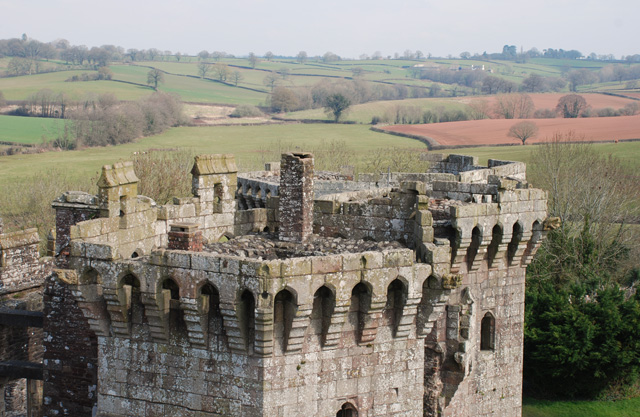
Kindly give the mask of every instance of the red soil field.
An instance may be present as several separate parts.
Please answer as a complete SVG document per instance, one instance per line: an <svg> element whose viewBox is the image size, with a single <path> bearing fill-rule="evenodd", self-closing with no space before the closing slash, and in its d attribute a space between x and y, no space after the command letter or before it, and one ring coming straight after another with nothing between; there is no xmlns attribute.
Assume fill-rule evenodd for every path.
<svg viewBox="0 0 640 417"><path fill-rule="evenodd" d="M384 130L423 137L429 139L433 146L451 147L456 146L503 145L521 144L519 140L507 137L508 128L521 120L505 119L486 119L481 120L415 125L399 125L383 127ZM548 119L528 119L539 126L539 134L534 138L529 138L526 143L532 143L543 142L549 139L556 133L563 133L571 131L579 137L583 137L585 141L607 141L640 139L640 115L632 116L569 119L562 118Z"/></svg>
<svg viewBox="0 0 640 417"><path fill-rule="evenodd" d="M623 107L627 104L632 102L635 100L620 97L594 93L589 93L585 94L578 94L583 97L593 109L597 109L611 107L615 109ZM556 106L560 98L569 93L545 93L541 94L529 94L533 101L536 109L555 109ZM482 97L476 98L467 97L459 101L466 104L474 100L482 99ZM495 96L483 98L491 103L495 102Z"/></svg>

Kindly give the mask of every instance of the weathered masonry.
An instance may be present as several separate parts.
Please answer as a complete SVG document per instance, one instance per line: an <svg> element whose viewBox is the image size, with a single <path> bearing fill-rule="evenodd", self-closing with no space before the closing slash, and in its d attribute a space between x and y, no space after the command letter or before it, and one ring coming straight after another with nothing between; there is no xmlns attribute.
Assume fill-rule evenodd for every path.
<svg viewBox="0 0 640 417"><path fill-rule="evenodd" d="M47 281L45 298L44 415L91 415L92 410L101 416L429 416L521 416L521 405L525 270L545 234L546 193L528 186L523 163L490 160L483 168L471 157L431 155L431 172L411 174L361 175L357 181L337 174L313 173L313 154L292 152L262 172L239 175L231 155L207 155L196 157L193 169L193 198L177 198L164 207L137 193L138 180L129 162L104 167L96 196L67 192L52 204L58 213L56 252L58 267Z"/></svg>
<svg viewBox="0 0 640 417"><path fill-rule="evenodd" d="M51 273L52 258L40 258L38 250L39 237L35 228L4 234L2 218L0 220L0 415L40 415L42 402L43 356L42 341L43 337L42 288L46 275Z"/></svg>

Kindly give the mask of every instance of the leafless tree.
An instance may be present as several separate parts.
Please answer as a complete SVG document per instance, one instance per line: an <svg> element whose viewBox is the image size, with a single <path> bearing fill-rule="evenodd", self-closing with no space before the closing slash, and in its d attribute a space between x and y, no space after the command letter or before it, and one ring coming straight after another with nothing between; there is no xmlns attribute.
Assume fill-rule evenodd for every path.
<svg viewBox="0 0 640 417"><path fill-rule="evenodd" d="M236 70L231 74L231 78L235 86L238 86L239 82L243 80L244 78L244 77L240 71Z"/></svg>
<svg viewBox="0 0 640 417"><path fill-rule="evenodd" d="M273 59L274 55L271 51L269 51L265 53L264 57L267 61L271 61Z"/></svg>
<svg viewBox="0 0 640 417"><path fill-rule="evenodd" d="M231 72L229 69L228 65L223 63L218 63L214 65L214 69L216 73L218 80L222 82L226 82L226 81L229 76Z"/></svg>
<svg viewBox="0 0 640 417"><path fill-rule="evenodd" d="M527 121L522 121L511 126L507 134L507 136L521 141L524 147L526 140L537 135L539 130L537 125L533 122Z"/></svg>
<svg viewBox="0 0 640 417"><path fill-rule="evenodd" d="M277 73L272 71L263 79L263 83L267 86L273 91L280 78L278 74Z"/></svg>
<svg viewBox="0 0 640 417"><path fill-rule="evenodd" d="M488 100L484 99L476 99L471 101L468 105L470 111L470 115L472 119L477 120L486 119L490 118L491 114L491 107Z"/></svg>
<svg viewBox="0 0 640 417"><path fill-rule="evenodd" d="M498 118L511 119L523 119L530 118L535 108L533 101L529 95L523 94L512 93L510 94L504 94L496 96L496 102L494 108L494 112Z"/></svg>
<svg viewBox="0 0 640 417"><path fill-rule="evenodd" d="M297 62L301 64L303 64L306 62L307 58L307 54L305 51L301 51L297 54L296 58Z"/></svg>
<svg viewBox="0 0 640 417"><path fill-rule="evenodd" d="M200 77L204 79L211 70L211 65L203 61L200 61L197 66Z"/></svg>
<svg viewBox="0 0 640 417"><path fill-rule="evenodd" d="M250 52L248 56L248 59L251 67L254 69L259 61L258 58L255 53L251 52Z"/></svg>

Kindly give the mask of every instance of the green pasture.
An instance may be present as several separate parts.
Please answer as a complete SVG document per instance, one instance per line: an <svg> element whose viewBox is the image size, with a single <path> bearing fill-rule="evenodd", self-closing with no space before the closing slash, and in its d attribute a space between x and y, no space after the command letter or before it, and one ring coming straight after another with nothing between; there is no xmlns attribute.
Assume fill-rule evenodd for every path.
<svg viewBox="0 0 640 417"><path fill-rule="evenodd" d="M66 80L74 75L80 75L84 73L90 73L95 72L88 70L74 70L40 74L29 75L5 78L0 78L0 89L7 100L25 100L29 96L43 89L49 89L55 92L64 92L72 99L80 99L87 94L100 94L108 92L115 94L118 99L125 100L135 100L152 93L149 88L143 87L111 81L90 81L66 82Z"/></svg>
<svg viewBox="0 0 640 417"><path fill-rule="evenodd" d="M265 161L265 155L272 155L272 151L286 148L291 149L308 149L319 146L323 143L344 142L348 148L356 152L366 151L375 148L385 148L393 146L424 149L425 145L418 141L371 131L367 126L353 125L328 125L288 124L284 125L195 127L174 128L160 135L141 139L137 142L113 147L91 148L73 151L59 152L48 152L39 154L4 156L0 156L0 184L19 180L27 174L45 173L54 168L63 168L70 171L75 177L90 177L95 175L103 165L129 159L133 152L151 149L165 149L186 148L198 153L235 153L240 169L251 170L259 169Z"/></svg>
<svg viewBox="0 0 640 417"><path fill-rule="evenodd" d="M64 121L60 119L10 116L0 115L0 141L5 141L29 144L38 144L42 142L43 136L51 138L60 130L63 129Z"/></svg>
<svg viewBox="0 0 640 417"><path fill-rule="evenodd" d="M128 159L132 152L151 149L186 148L198 153L235 153L242 170L258 169L264 161L265 156L275 150L293 146L302 150L320 146L321 143L344 142L348 148L356 152L362 152L375 148L404 147L425 149L425 145L417 140L373 132L365 125L303 124L287 124L283 125L198 127L182 127L172 129L160 135L141 139L137 142L114 147L90 148L75 151L49 152L39 154L6 156L0 157L0 184L10 181L19 181L27 166L29 171L46 173L50 168L63 167L78 176L94 175L102 165ZM511 146L464 148L439 151L434 151L478 156L481 164L486 165L488 158L528 162L535 145L523 146ZM594 144L595 149L618 158L631 169L640 170L640 142L619 142L621 143ZM49 119L23 118L33 128L41 128L48 123L53 124L60 121ZM39 141L41 133L35 132L31 143ZM5 126L4 115L0 122Z"/></svg>
<svg viewBox="0 0 640 417"><path fill-rule="evenodd" d="M266 94L245 89L209 80L176 75L166 74L164 76L165 82L158 85L159 92L160 91L178 94L183 101L228 104L245 104L258 105L264 103L267 95ZM149 68L138 66L119 65L110 67L114 73L114 79L143 84L147 83L147 75Z"/></svg>
<svg viewBox="0 0 640 417"><path fill-rule="evenodd" d="M525 399L522 413L523 417L626 417L636 417L640 416L640 398L616 401L575 401L571 402L555 401L542 401Z"/></svg>
<svg viewBox="0 0 640 417"><path fill-rule="evenodd" d="M387 101L379 101L360 104L351 107L344 118L345 121L353 121L358 123L369 124L373 116L382 116L388 111L392 111L399 106L408 107L419 107L423 111L441 108L445 110L464 110L467 106L456 99L438 98L421 98L419 99L391 100ZM287 118L298 119L308 119L325 120L329 119L322 108L294 112L287 114Z"/></svg>

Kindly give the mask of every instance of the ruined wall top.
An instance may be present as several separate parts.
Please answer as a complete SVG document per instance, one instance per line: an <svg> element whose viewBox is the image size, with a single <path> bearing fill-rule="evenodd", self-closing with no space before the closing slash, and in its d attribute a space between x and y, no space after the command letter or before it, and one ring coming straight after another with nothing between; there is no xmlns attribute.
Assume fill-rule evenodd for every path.
<svg viewBox="0 0 640 417"><path fill-rule="evenodd" d="M233 173L237 172L237 168L234 155L228 154L211 154L209 155L199 155L195 157L195 161L191 173L194 175L220 174L227 173Z"/></svg>
<svg viewBox="0 0 640 417"><path fill-rule="evenodd" d="M139 181L134 171L133 162L129 161L117 163L111 165L104 165L102 168L102 173L98 181L98 187L103 188L107 188L136 183Z"/></svg>

